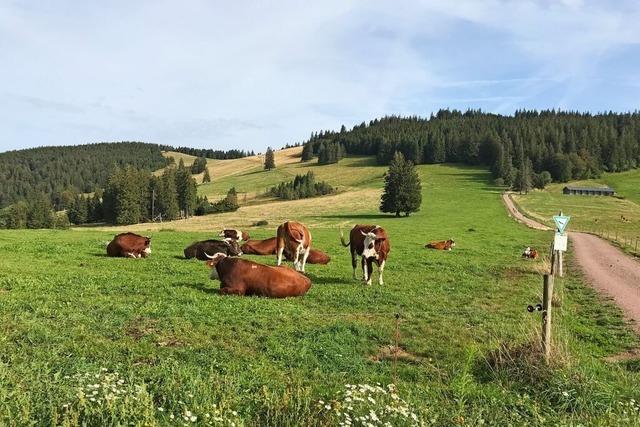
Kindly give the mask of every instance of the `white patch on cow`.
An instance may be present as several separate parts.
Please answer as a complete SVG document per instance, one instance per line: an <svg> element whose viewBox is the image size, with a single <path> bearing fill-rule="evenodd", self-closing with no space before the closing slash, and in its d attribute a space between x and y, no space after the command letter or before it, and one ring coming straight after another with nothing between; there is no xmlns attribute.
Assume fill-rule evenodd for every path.
<svg viewBox="0 0 640 427"><path fill-rule="evenodd" d="M252 269L256 269L259 267L256 265L252 265L251 267Z"/></svg>
<svg viewBox="0 0 640 427"><path fill-rule="evenodd" d="M136 258L136 255L134 253L130 252L128 253L127 254L128 257Z"/></svg>
<svg viewBox="0 0 640 427"><path fill-rule="evenodd" d="M151 249L150 247L146 247L143 252L147 255L150 255L151 253Z"/></svg>
<svg viewBox="0 0 640 427"><path fill-rule="evenodd" d="M235 228L236 236L236 240L242 240L242 234L240 230L236 229Z"/></svg>
<svg viewBox="0 0 640 427"><path fill-rule="evenodd" d="M377 252L375 248L376 233L370 232L366 234L363 233L365 237L364 242L364 247L362 255L365 259L372 258L378 259L378 256Z"/></svg>

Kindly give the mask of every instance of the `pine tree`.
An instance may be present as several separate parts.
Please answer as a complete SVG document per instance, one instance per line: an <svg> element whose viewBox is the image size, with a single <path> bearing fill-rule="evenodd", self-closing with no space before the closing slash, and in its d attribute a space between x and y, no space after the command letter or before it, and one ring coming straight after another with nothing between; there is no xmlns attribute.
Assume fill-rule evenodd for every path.
<svg viewBox="0 0 640 427"><path fill-rule="evenodd" d="M170 220L176 219L179 215L179 208L177 191L176 186L176 173L174 168L167 168L162 176L160 186L160 192L157 196L157 205L156 209L157 211L156 215L161 214L163 219Z"/></svg>
<svg viewBox="0 0 640 427"><path fill-rule="evenodd" d="M28 203L26 223L26 227L35 229L50 228L53 226L55 220L52 203L51 202L50 197L43 193L30 196Z"/></svg>
<svg viewBox="0 0 640 427"><path fill-rule="evenodd" d="M275 168L276 167L274 153L270 146L268 147L265 154L264 169L266 170L270 170Z"/></svg>
<svg viewBox="0 0 640 427"><path fill-rule="evenodd" d="M307 143L305 144L304 144L302 152L301 161L304 162L311 160L313 157L313 146L311 143Z"/></svg>
<svg viewBox="0 0 640 427"><path fill-rule="evenodd" d="M197 201L197 194L196 181L191 175L188 169L184 168L184 164L181 159L176 174L176 184L178 204L180 209L187 218L195 213L195 209Z"/></svg>
<svg viewBox="0 0 640 427"><path fill-rule="evenodd" d="M207 168L205 168L202 182L205 183L211 182L211 178L210 176L209 169Z"/></svg>
<svg viewBox="0 0 640 427"><path fill-rule="evenodd" d="M420 179L412 162L406 160L400 152L396 152L393 159L390 164L388 172L385 175L385 181L384 192L381 199L380 209L382 212L395 213L398 217L402 211L407 217L412 212L418 211L422 202L421 185Z"/></svg>

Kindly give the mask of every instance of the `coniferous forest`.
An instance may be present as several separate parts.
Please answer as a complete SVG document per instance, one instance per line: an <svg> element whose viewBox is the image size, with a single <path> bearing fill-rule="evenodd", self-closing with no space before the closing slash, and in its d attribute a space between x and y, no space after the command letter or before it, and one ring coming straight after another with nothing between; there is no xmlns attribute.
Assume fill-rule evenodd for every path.
<svg viewBox="0 0 640 427"><path fill-rule="evenodd" d="M612 113L596 114L549 111L518 111L512 116L504 116L473 110L462 112L454 110L441 110L428 118L389 116L358 125L348 131L343 126L340 132L326 131L314 133L305 144L302 159L306 161L321 154L329 146L340 143L349 155L375 155L379 164L388 165L397 150L415 164L453 162L475 165L485 165L490 168L498 184L516 187L530 183L543 187L549 176L556 182L596 177L604 171L617 172L637 167L640 163L640 113Z"/></svg>

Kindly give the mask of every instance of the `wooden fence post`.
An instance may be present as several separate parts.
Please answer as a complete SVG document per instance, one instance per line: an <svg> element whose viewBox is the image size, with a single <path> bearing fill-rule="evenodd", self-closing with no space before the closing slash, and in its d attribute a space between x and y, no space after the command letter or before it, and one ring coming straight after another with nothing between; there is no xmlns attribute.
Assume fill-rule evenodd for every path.
<svg viewBox="0 0 640 427"><path fill-rule="evenodd" d="M554 279L552 275L548 275L544 275L543 292L542 328L542 343L545 362L548 363L551 352L551 322L552 302Z"/></svg>

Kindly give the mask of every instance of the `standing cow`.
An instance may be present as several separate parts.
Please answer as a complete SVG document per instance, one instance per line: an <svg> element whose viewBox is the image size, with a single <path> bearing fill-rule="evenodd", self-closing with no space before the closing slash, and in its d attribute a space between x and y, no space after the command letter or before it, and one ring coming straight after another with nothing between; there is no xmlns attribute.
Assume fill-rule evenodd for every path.
<svg viewBox="0 0 640 427"><path fill-rule="evenodd" d="M217 235L220 237L232 239L238 241L242 240L246 242L250 239L248 233L242 231L237 229L224 229Z"/></svg>
<svg viewBox="0 0 640 427"><path fill-rule="evenodd" d="M301 223L293 221L288 221L278 226L276 237L276 244L277 264L279 267L282 263L282 257L285 250L289 252L293 259L295 270L305 273L305 266L310 250L312 238L310 233L306 226Z"/></svg>
<svg viewBox="0 0 640 427"><path fill-rule="evenodd" d="M351 254L353 271L353 278L357 279L356 273L357 265L357 257L360 256L362 260L363 278L367 285L371 285L373 269L373 261L375 261L378 267L379 277L379 284L383 285L383 273L385 265L390 249L390 243L387 235L384 229L376 225L356 225L350 232L350 238L349 242L345 242L342 230L340 230L340 237L342 245L346 247L349 246Z"/></svg>
<svg viewBox="0 0 640 427"><path fill-rule="evenodd" d="M239 258L231 258L222 253L208 255L207 265L212 268L211 279L219 279L221 283L220 288L220 294L253 295L274 298L284 298L304 295L311 286L311 280L304 275L286 266L274 267Z"/></svg>
<svg viewBox="0 0 640 427"><path fill-rule="evenodd" d="M141 236L131 232L127 232L116 235L112 241L107 245L107 255L113 257L118 257L145 258L151 254L150 241L150 237Z"/></svg>
<svg viewBox="0 0 640 427"><path fill-rule="evenodd" d="M199 260L205 261L209 259L206 254L216 253L220 252L230 256L239 256L243 254L237 241L229 238L219 241L221 240L208 240L196 242L184 249L184 255L186 259L195 258Z"/></svg>

